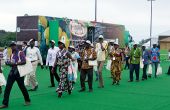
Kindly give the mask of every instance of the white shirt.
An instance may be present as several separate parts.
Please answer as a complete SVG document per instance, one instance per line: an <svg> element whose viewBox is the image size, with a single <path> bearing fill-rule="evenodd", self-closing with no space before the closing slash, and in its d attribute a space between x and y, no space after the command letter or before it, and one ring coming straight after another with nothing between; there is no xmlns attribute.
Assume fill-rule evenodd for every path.
<svg viewBox="0 0 170 110"><path fill-rule="evenodd" d="M6 60L7 60L8 56L8 50L6 48L3 52L3 59Z"/></svg>
<svg viewBox="0 0 170 110"><path fill-rule="evenodd" d="M49 66L47 65L52 66L53 66L55 62L57 53L57 51L58 53L60 49L59 48L55 46L53 49L51 47L48 51L46 61L46 66Z"/></svg>
<svg viewBox="0 0 170 110"><path fill-rule="evenodd" d="M32 47L28 47L26 51L26 56L29 60L30 58L30 61L36 61L40 60L41 65L43 65L42 57L40 53L40 50L36 47L30 48Z"/></svg>
<svg viewBox="0 0 170 110"><path fill-rule="evenodd" d="M105 50L103 51L102 52L101 45L102 44L98 43L96 45L96 49L97 57L97 61L105 61L106 57L106 55L107 43L105 42L103 42L102 45L103 46Z"/></svg>

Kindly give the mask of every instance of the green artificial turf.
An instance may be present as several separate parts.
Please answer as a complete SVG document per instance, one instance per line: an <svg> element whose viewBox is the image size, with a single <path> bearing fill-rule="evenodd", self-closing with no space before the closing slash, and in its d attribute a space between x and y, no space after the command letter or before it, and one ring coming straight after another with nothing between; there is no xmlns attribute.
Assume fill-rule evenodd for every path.
<svg viewBox="0 0 170 110"><path fill-rule="evenodd" d="M103 73L105 85L105 88L101 89L97 88L99 83L94 81L93 86L94 90L93 93L89 93L88 90L86 92L80 93L78 91L80 88L80 84L79 79L78 79L73 91L73 92L70 96L66 93L63 94L62 98L59 99L55 91L56 88L49 88L47 87L51 84L50 83L49 71L45 69L43 70L39 69L38 67L37 74L37 78L39 83L39 87L38 91L34 92L29 92L31 99L31 105L26 107L24 105L23 107L24 99L16 83L14 84L10 97L9 110L70 110L125 110L170 110L170 76L169 76L165 74L167 71L170 64L170 62L162 62L161 65L163 68L163 75L159 76L157 79L153 78L146 80L148 81L133 82L131 83L127 82L129 79L129 70L124 70L122 74L122 79L119 86L115 85L111 85L112 83L112 79L108 77L110 77L110 72L105 69L104 69ZM9 69L10 68L5 68L4 73L7 76ZM3 93L0 97L0 101L2 101L3 95ZM142 75L142 71L141 70L140 75L141 76ZM95 76L94 74L94 78L95 80Z"/></svg>

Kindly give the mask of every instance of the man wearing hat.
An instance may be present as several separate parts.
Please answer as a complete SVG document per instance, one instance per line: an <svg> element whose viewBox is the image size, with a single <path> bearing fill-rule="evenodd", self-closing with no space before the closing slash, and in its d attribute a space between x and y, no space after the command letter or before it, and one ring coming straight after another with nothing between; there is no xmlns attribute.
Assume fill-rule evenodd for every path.
<svg viewBox="0 0 170 110"><path fill-rule="evenodd" d="M102 73L103 66L106 58L107 44L108 43L104 42L104 38L103 35L100 35L99 37L99 41L96 45L96 49L95 49L97 54L97 58L98 66L97 64L98 68L99 82L99 88L103 88L104 86L103 78Z"/></svg>
<svg viewBox="0 0 170 110"><path fill-rule="evenodd" d="M136 43L134 43L133 47L130 52L130 80L127 82L133 82L133 73L135 70L136 76L136 81L139 82L139 77L140 63L140 59L142 55L141 49L139 47L138 49L138 44Z"/></svg>
<svg viewBox="0 0 170 110"><path fill-rule="evenodd" d="M89 63L90 59L92 61L96 59L97 57L96 53L94 49L92 49L91 44L91 43L88 39L85 43L85 48L82 53L81 55L82 65L80 77L81 86L81 90L78 92L84 92L86 90L85 85L86 74L88 77L88 82L89 88L89 92L92 92L93 90L92 84L93 80L93 66L90 66Z"/></svg>
<svg viewBox="0 0 170 110"><path fill-rule="evenodd" d="M24 84L24 77L20 77L17 67L17 65L22 65L26 64L26 58L24 52L18 50L17 46L15 42L12 42L10 45L10 46L12 50L12 54L10 60L11 61L6 61L6 65L10 66L11 68L10 72L8 76L7 83L5 88L4 97L2 104L4 105L0 106L0 109L5 108L7 108L9 103L9 98L12 87L15 81L16 81L24 97L25 101L25 106L31 105L30 104L30 100L28 92ZM20 58L20 62L19 60Z"/></svg>
<svg viewBox="0 0 170 110"><path fill-rule="evenodd" d="M25 84L26 86L30 86L30 84L32 85L32 89L28 90L31 91L36 91L38 88L38 83L36 77L36 71L39 60L41 64L41 68L43 69L43 64L42 57L40 53L40 50L36 47L35 46L35 39L32 39L29 41L30 45L27 49L26 53L26 57L30 60L33 66L33 70L34 70L33 72L27 75L26 74L25 80Z"/></svg>
<svg viewBox="0 0 170 110"><path fill-rule="evenodd" d="M60 49L59 48L55 46L55 41L53 40L50 41L51 49L50 47L47 54L46 63L47 68L49 66L50 73L50 77L51 85L50 87L55 87L54 78L55 76L55 78L59 83L60 79L57 73L56 74L57 65L54 69L54 73L52 73L52 68L55 62L57 53Z"/></svg>

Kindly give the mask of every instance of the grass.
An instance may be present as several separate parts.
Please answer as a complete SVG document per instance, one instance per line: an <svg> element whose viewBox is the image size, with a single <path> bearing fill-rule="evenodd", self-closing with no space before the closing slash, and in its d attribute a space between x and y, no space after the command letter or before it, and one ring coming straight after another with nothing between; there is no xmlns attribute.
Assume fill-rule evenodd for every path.
<svg viewBox="0 0 170 110"><path fill-rule="evenodd" d="M108 77L110 77L110 72L105 69L104 69L103 73L105 85L105 88L101 89L97 88L98 86L98 82L94 82L93 84L94 92L90 93L87 91L83 93L79 93L78 91L80 88L80 84L79 79L78 79L72 94L70 96L66 93L64 93L62 98L60 99L58 98L56 93L55 90L57 88L47 88L50 84L49 71L45 69L43 70L39 69L38 67L37 74L37 78L39 82L39 87L38 91L34 92L29 92L32 102L30 106L26 107L23 106L24 100L22 95L16 83L15 83L11 93L10 100L10 102L8 110L55 110L53 109L62 110L117 110L169 110L170 106L170 77L164 73L168 72L167 71L170 63L168 62L162 62L161 65L163 69L164 74L163 74L156 79L154 78L149 79L146 81L134 82L130 83L126 82L129 80L129 70L124 70L122 74L122 78L121 82L119 86L114 85L110 85L112 84L112 79ZM4 73L7 77L8 71L9 73L9 68L5 68ZM2 101L3 95L0 96L0 101ZM142 75L142 71L141 70L140 75ZM95 80L95 76L94 74L94 78Z"/></svg>

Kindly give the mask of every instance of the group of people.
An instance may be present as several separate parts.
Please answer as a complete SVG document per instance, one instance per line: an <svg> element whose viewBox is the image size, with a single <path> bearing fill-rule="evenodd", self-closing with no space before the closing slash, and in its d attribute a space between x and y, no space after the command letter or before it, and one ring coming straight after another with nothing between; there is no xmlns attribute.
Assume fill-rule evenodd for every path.
<svg viewBox="0 0 170 110"><path fill-rule="evenodd" d="M64 41L58 41L58 47L56 46L56 42L53 40L50 41L50 47L47 54L46 63L46 68L49 68L50 77L51 85L48 87L55 87L54 78L57 80L58 84L56 91L58 93L58 97L61 98L64 91L68 92L69 96L72 92L73 86L77 79L77 75L78 69L80 72L80 84L81 88L78 92L82 92L86 91L85 81L88 81L88 86L89 92L93 92L93 76L94 70L96 75L96 79L99 83L99 88L104 88L103 72L103 68L106 61L110 61L109 69L111 74L112 80L112 84L120 85L121 75L123 68L124 62L126 63L125 68L130 68L130 80L127 82L133 82L133 73L135 70L136 76L136 81L139 82L139 73L141 60L143 64L143 73L142 80L146 80L148 76L146 71L149 64L151 63L155 65L155 77L157 77L157 73L156 75L158 65L160 62L160 55L159 50L155 44L151 50L146 50L144 45L141 50L136 42L131 49L127 46L124 48L120 48L118 41L111 40L109 43L105 41L103 35L100 35L97 42L93 44L87 39L80 48L76 48L71 45L67 49ZM13 41L10 46L12 50L12 54L10 58L6 60L6 65L9 65L11 68L10 72L8 76L7 82L4 93L3 105L0 108L7 108L8 106L10 92L15 81L16 81L24 97L26 106L29 105L31 101L28 92L28 91L35 91L38 89L38 82L36 78L36 71L38 63L40 62L41 68L44 69L43 62L40 51L35 45L35 40L31 39L28 43L23 42L22 49L17 48L17 44ZM27 63L27 59L30 59L34 71L30 73L23 77L20 77L19 72L17 66L19 65L23 65ZM27 91L26 86L31 86L33 88ZM0 74L2 71L0 68ZM59 73L56 72L59 71ZM0 89L1 91L1 86Z"/></svg>

